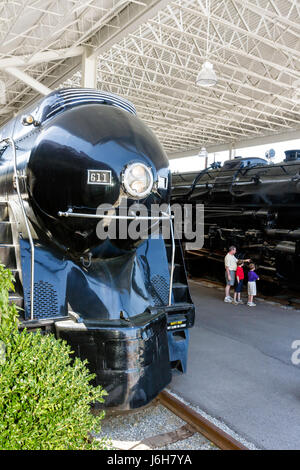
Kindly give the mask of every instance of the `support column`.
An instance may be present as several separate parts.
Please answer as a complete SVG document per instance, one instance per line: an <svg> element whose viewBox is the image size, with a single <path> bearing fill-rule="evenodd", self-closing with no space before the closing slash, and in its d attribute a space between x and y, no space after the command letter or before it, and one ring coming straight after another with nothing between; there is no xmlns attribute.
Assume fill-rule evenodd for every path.
<svg viewBox="0 0 300 470"><path fill-rule="evenodd" d="M92 53L92 48L86 47L85 46L85 50L82 56L82 73L81 86L85 88L97 88L97 80L96 76L97 66L97 57L91 55Z"/></svg>
<svg viewBox="0 0 300 470"><path fill-rule="evenodd" d="M205 169L207 169L208 165L208 153L207 156L205 158Z"/></svg>
<svg viewBox="0 0 300 470"><path fill-rule="evenodd" d="M229 160L230 160L234 158L235 158L236 154L236 149L235 142L231 142L229 148Z"/></svg>

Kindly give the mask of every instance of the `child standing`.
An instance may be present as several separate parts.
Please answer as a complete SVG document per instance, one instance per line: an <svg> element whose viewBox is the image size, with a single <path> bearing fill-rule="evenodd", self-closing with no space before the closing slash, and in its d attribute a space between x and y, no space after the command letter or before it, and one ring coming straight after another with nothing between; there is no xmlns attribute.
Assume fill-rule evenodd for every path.
<svg viewBox="0 0 300 470"><path fill-rule="evenodd" d="M253 301L253 297L256 296L256 281L260 279L259 278L258 276L255 272L255 266L252 262L249 266L248 279L248 301L247 305L253 307L257 306L256 305Z"/></svg>
<svg viewBox="0 0 300 470"><path fill-rule="evenodd" d="M236 278L237 283L236 285L234 293L234 297L233 304L237 305L238 304L243 304L243 302L241 299L241 294L243 286L244 278L244 272L243 268L244 264L243 260L239 260L237 261Z"/></svg>

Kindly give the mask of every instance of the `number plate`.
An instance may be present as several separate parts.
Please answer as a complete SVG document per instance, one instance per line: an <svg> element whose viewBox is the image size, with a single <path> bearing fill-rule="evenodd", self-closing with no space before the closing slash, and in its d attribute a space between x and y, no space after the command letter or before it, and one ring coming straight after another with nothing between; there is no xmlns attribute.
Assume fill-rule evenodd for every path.
<svg viewBox="0 0 300 470"><path fill-rule="evenodd" d="M88 184L107 185L111 185L111 171L107 170L88 170L88 177L87 182Z"/></svg>

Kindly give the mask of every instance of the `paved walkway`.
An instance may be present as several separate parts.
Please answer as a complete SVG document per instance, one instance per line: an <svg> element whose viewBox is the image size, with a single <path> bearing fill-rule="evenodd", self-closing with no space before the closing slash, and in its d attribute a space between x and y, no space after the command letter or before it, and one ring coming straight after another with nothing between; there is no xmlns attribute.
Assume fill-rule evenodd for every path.
<svg viewBox="0 0 300 470"><path fill-rule="evenodd" d="M300 449L300 365L296 366L291 363L291 356L294 351L291 347L292 342L300 339L300 311L289 309L259 301L255 309L242 305L237 306L223 303L223 289L206 287L190 280L190 289L196 308L196 324L190 331L191 335L187 373L183 375L175 375L169 388L190 403L199 407L212 416L221 420L244 438L261 448L272 449Z"/></svg>

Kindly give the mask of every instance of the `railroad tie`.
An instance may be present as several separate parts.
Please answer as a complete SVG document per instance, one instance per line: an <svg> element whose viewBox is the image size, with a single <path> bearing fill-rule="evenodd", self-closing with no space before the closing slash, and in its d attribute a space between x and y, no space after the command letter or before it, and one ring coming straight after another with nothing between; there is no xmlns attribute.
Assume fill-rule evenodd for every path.
<svg viewBox="0 0 300 470"><path fill-rule="evenodd" d="M150 437L144 439L140 441L119 441L113 440L112 442L113 446L119 450L151 450L166 446L167 445L172 444L178 441L184 440L192 436L197 432L195 428L189 424L186 424L176 429L176 430Z"/></svg>

